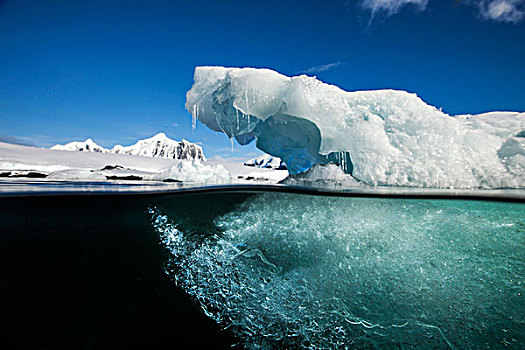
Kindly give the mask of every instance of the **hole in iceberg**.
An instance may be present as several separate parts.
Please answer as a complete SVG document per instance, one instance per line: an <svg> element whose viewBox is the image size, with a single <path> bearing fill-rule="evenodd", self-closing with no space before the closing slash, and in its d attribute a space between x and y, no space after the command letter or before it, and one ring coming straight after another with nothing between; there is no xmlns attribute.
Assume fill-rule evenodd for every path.
<svg viewBox="0 0 525 350"><path fill-rule="evenodd" d="M280 114L270 117L264 121L259 123L254 130L256 138L256 147L269 154L279 157L286 163L288 170L291 174L297 174L305 172L311 168L314 164L326 164L330 162L340 165L346 174L352 174L353 166L349 152L332 152L326 156L319 153L321 141L321 135L318 127L312 122L308 120L284 114Z"/></svg>

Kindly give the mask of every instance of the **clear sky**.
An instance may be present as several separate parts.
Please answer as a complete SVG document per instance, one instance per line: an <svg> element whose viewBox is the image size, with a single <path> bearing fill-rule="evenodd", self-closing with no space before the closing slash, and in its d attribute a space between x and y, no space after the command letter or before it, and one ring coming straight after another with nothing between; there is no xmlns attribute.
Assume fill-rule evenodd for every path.
<svg viewBox="0 0 525 350"><path fill-rule="evenodd" d="M194 66L205 65L267 67L288 75L306 73L347 90L394 88L415 92L427 102L451 114L478 113L494 110L525 111L525 0L319 0L235 1L85 0L0 0L0 139L45 146L91 137L106 148L116 143L127 144L162 131L172 138L202 143L206 156L247 157L256 152L255 148L237 146L231 154L229 140L199 124L194 131L191 127L191 117L184 107L186 91L191 87Z"/></svg>

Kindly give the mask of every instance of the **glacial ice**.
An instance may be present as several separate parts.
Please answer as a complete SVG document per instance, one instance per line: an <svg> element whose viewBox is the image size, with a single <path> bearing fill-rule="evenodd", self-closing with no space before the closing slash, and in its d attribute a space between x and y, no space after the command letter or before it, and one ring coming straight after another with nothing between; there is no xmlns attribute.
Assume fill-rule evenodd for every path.
<svg viewBox="0 0 525 350"><path fill-rule="evenodd" d="M370 185L384 185L430 187L482 188L525 187L525 113L497 112L475 115L451 116L424 102L415 94L402 91L388 90L348 92L305 75L288 77L268 69L211 67L196 67L194 77L194 83L187 95L186 107L195 121L199 120L212 130L222 132L242 145L255 141L258 148L283 160L292 174L305 172L315 164L336 163L355 178Z"/></svg>
<svg viewBox="0 0 525 350"><path fill-rule="evenodd" d="M173 205L151 210L154 226L171 255L166 271L181 288L198 300L204 312L223 327L233 331L247 349L332 349L337 348L368 349L473 349L521 347L525 344L524 297L525 258L523 204L466 201L373 199L272 194L252 197L230 212L216 217L212 224L205 223L200 213L191 225L186 212Z"/></svg>
<svg viewBox="0 0 525 350"><path fill-rule="evenodd" d="M332 163L330 163L325 165L315 164L309 170L304 173L290 175L280 183L291 185L299 185L311 187L327 187L332 189L338 187L342 188L355 187L360 187L367 186L360 182L350 175L345 173L340 167Z"/></svg>
<svg viewBox="0 0 525 350"><path fill-rule="evenodd" d="M169 180L174 180L189 183L209 184L230 183L231 181L231 173L220 164L213 166L204 164L197 160L194 161L181 161L179 164L172 166L157 173L146 177L149 180L158 180L162 181Z"/></svg>

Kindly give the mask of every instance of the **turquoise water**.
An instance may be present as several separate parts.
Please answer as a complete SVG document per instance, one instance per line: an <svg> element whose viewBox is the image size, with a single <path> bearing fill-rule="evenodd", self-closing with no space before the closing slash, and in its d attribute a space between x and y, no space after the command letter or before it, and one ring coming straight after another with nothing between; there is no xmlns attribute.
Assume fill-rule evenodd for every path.
<svg viewBox="0 0 525 350"><path fill-rule="evenodd" d="M168 271L178 285L198 300L207 315L239 336L247 348L286 347L325 348L341 347L358 348L488 348L508 345L524 347L524 335L525 217L523 204L465 201L346 198L331 198L300 195L265 194L250 198L236 209L215 218L212 226L188 225L184 218L159 208L151 210L153 222L166 247L172 255Z"/></svg>
<svg viewBox="0 0 525 350"><path fill-rule="evenodd" d="M3 264L9 266L6 281L9 304L7 315L15 318L8 340L9 347L41 347L73 344L88 347L124 339L133 345L175 346L174 339L217 348L349 348L436 348L440 349L525 348L525 206L522 202L414 198L383 198L320 196L296 193L239 193L233 189L219 193L211 191L191 194L151 195L48 196L0 198L0 222L4 230L1 243ZM54 308L42 307L51 301L66 300ZM27 288L41 285L42 291L31 294ZM38 325L38 335L22 332ZM62 329L69 337L57 336L56 329ZM30 293L36 302L27 301Z"/></svg>

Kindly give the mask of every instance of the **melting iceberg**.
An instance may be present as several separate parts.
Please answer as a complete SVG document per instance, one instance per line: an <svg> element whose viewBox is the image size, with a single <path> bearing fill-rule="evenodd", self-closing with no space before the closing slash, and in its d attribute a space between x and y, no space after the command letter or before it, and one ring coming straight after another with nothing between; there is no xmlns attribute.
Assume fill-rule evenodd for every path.
<svg viewBox="0 0 525 350"><path fill-rule="evenodd" d="M316 164L337 163L348 174L370 185L477 188L482 187L525 187L525 113L497 112L479 115L451 116L427 104L416 95L403 91L388 90L348 92L305 75L288 77L268 69L211 67L196 67L192 89L187 93L186 107L192 114L194 121L199 120L211 129L220 132L244 145L255 140L257 147L267 153L281 158L286 164L291 174L303 173Z"/></svg>

